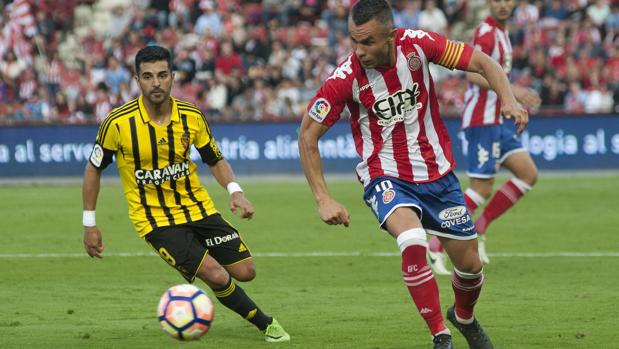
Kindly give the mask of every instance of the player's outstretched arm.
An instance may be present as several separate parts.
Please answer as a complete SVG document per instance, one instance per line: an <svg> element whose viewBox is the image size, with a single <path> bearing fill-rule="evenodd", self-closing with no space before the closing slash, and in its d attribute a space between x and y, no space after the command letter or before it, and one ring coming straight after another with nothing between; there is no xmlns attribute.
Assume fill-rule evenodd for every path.
<svg viewBox="0 0 619 349"><path fill-rule="evenodd" d="M332 225L342 224L348 228L350 217L346 208L332 198L328 190L326 182L324 178L323 168L318 145L318 140L329 128L311 119L306 112L303 118L298 140L300 157L303 169L308 182L318 206L320 218L326 223Z"/></svg>
<svg viewBox="0 0 619 349"><path fill-rule="evenodd" d="M255 210L252 204L245 196L239 184L235 182L235 179L233 171L229 163L225 159L221 159L214 164L209 166L211 172L219 184L223 187L227 189L230 195L229 206L231 212L236 213L240 208L240 217L246 219L250 219L253 217Z"/></svg>
<svg viewBox="0 0 619 349"><path fill-rule="evenodd" d="M101 254L104 250L101 233L95 222L95 215L96 203L100 187L101 170L96 169L89 161L86 166L83 181L82 193L83 195L83 224L84 228L83 241L84 247L88 255L92 257L102 258Z"/></svg>
<svg viewBox="0 0 619 349"><path fill-rule="evenodd" d="M489 56L478 50L474 50L468 67L467 71L480 74L485 78L489 85L497 94L501 101L501 112L507 119L514 118L514 122L518 125L518 133L522 132L528 122L528 114L525 109L518 105L506 75L501 66Z"/></svg>

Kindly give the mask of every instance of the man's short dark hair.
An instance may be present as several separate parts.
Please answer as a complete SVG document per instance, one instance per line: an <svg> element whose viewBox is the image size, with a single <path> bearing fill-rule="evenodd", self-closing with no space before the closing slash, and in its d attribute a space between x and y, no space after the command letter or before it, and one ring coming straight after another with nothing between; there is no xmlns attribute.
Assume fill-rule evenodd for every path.
<svg viewBox="0 0 619 349"><path fill-rule="evenodd" d="M139 76L140 68L140 64L146 62L166 61L168 64L168 68L172 71L172 60L171 55L169 50L165 48L160 46L153 45L145 47L138 51L135 58L135 66L136 72Z"/></svg>
<svg viewBox="0 0 619 349"><path fill-rule="evenodd" d="M389 3L385 0L359 0L353 7L351 13L351 17L354 24L358 26L366 23L375 18L379 22L391 28L394 22L393 18L392 9Z"/></svg>

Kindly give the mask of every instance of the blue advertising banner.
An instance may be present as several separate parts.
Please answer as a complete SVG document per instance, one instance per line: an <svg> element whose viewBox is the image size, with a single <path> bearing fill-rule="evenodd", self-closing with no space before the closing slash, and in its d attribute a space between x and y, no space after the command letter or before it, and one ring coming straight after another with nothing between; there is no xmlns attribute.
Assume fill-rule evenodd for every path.
<svg viewBox="0 0 619 349"><path fill-rule="evenodd" d="M598 116L534 118L521 137L523 144L529 149L539 169L574 170L599 169L619 169L619 115L607 116ZM98 128L94 126L41 126L37 127L0 127L0 177L81 176L92 147ZM299 162L297 139L299 123L256 123L252 124L212 124L212 129L224 156L232 165L238 175L267 174L302 174ZM357 155L348 123L340 121L319 141L326 172L335 173L352 173L358 161ZM446 120L446 125L452 138L458 170L466 171L465 144L460 128L459 120ZM199 155L194 150L191 155L194 161L199 161ZM111 165L105 174L118 174Z"/></svg>

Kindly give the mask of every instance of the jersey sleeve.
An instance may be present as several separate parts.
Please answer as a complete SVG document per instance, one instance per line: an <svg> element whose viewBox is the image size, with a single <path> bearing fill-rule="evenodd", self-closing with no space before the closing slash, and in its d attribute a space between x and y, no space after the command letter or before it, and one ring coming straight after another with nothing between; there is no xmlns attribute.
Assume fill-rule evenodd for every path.
<svg viewBox="0 0 619 349"><path fill-rule="evenodd" d="M450 40L439 34L434 32L427 32L419 30L409 30L404 33L403 40L408 36L416 39L414 43L420 46L424 52L428 61L442 66L451 70L455 69L462 70L466 70L473 54L473 48L471 45L461 42Z"/></svg>
<svg viewBox="0 0 619 349"><path fill-rule="evenodd" d="M101 125L94 145L88 161L96 168L103 170L113 161L113 155L119 150L120 138L120 134L117 123L107 117Z"/></svg>
<svg viewBox="0 0 619 349"><path fill-rule="evenodd" d="M307 110L308 115L315 121L330 128L340 117L342 112L352 97L352 56L349 56L347 60L340 64L323 84L319 89L314 97L308 105Z"/></svg>
<svg viewBox="0 0 619 349"><path fill-rule="evenodd" d="M494 48L495 42L495 37L493 33L493 27L486 23L482 23L475 31L475 35L473 43L474 47L479 49L486 54L491 56Z"/></svg>
<svg viewBox="0 0 619 349"><path fill-rule="evenodd" d="M213 165L224 158L217 145L214 137L206 120L205 116L202 113L198 119L198 123L199 127L198 132L194 140L194 145L198 151L200 155L203 162L209 165Z"/></svg>

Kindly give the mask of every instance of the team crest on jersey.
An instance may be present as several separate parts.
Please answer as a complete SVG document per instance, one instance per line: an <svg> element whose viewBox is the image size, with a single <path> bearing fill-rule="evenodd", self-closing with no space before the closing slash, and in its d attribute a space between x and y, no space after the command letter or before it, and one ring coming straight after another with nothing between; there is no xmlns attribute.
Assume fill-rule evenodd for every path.
<svg viewBox="0 0 619 349"><path fill-rule="evenodd" d="M407 55L407 60L409 69L412 71L416 71L421 67L422 63L421 58L418 56L413 52L412 52Z"/></svg>
<svg viewBox="0 0 619 349"><path fill-rule="evenodd" d="M309 111L309 115L315 120L319 122L322 122L326 117L330 111L331 107L328 101L324 98L320 98L316 100L312 106Z"/></svg>
<svg viewBox="0 0 619 349"><path fill-rule="evenodd" d="M190 140L190 134L187 132L185 132L181 137L181 143L186 151L188 149Z"/></svg>
<svg viewBox="0 0 619 349"><path fill-rule="evenodd" d="M396 195L395 191L392 189L388 189L384 191L383 190L382 199L384 204L388 204L391 202L392 202Z"/></svg>
<svg viewBox="0 0 619 349"><path fill-rule="evenodd" d="M97 167L100 167L104 156L103 148L98 144L95 144L92 151L90 158L91 163Z"/></svg>

